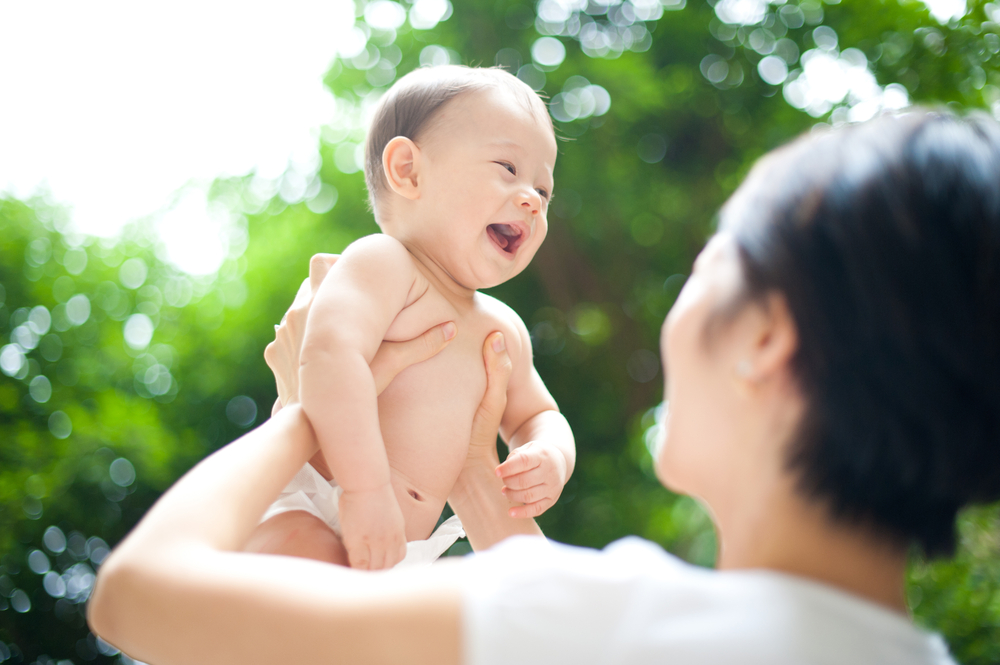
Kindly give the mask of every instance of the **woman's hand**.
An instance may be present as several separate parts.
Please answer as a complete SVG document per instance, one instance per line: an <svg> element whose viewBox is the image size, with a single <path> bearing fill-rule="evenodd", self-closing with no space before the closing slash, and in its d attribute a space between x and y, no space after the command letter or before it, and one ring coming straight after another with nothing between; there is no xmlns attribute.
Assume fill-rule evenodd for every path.
<svg viewBox="0 0 1000 665"><path fill-rule="evenodd" d="M309 278L303 282L292 304L282 319L281 324L275 327L275 340L266 347L264 357L275 376L279 397L272 410L272 416L283 406L299 401L299 358L308 314L315 292L340 256L331 254L316 254L311 258ZM378 395L382 392L400 372L411 365L427 360L441 351L456 336L457 328L453 322L447 322L430 329L414 339L402 342L383 342L370 365Z"/></svg>
<svg viewBox="0 0 1000 665"><path fill-rule="evenodd" d="M542 535L533 519L515 519L509 512L518 505L500 494L504 482L495 474L498 463L497 438L500 422L506 407L507 384L512 370L512 363L507 353L503 334L496 332L488 336L483 347L484 362L487 375L487 388L473 421L467 458L464 467L449 496L449 503L462 522L474 551L481 551L513 535Z"/></svg>
<svg viewBox="0 0 1000 665"><path fill-rule="evenodd" d="M487 375L487 387L482 401L474 417L467 459L466 467L492 463L494 469L499 464L496 444L500 423L506 408L507 396L507 386L512 370L512 361L507 353L503 333L495 332L488 336L483 348L484 362Z"/></svg>

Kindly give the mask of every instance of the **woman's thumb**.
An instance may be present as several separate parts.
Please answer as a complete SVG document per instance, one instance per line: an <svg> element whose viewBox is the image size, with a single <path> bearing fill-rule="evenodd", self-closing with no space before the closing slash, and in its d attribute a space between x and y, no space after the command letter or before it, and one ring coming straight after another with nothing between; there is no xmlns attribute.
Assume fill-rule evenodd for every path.
<svg viewBox="0 0 1000 665"><path fill-rule="evenodd" d="M512 364L506 349L505 339L502 333L496 332L487 337L483 351L487 377L487 387L476 420L482 420L481 426L490 428L495 431L498 427L506 406L506 394L508 381L512 370Z"/></svg>

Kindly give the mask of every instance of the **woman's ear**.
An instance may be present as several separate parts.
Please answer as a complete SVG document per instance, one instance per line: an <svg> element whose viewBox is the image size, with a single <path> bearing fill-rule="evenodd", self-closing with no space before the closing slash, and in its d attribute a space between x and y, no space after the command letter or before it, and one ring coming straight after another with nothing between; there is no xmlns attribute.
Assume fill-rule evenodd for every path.
<svg viewBox="0 0 1000 665"><path fill-rule="evenodd" d="M388 185L392 191L410 200L416 200L420 197L419 184L419 172L421 152L418 146L409 138L398 136L389 141L383 151L382 160L385 177Z"/></svg>
<svg viewBox="0 0 1000 665"><path fill-rule="evenodd" d="M784 296L776 293L767 296L761 304L753 306L755 310L752 320L751 344L747 350L746 357L740 360L736 369L738 375L754 384L761 384L780 375L788 370L798 348L798 333L796 324Z"/></svg>

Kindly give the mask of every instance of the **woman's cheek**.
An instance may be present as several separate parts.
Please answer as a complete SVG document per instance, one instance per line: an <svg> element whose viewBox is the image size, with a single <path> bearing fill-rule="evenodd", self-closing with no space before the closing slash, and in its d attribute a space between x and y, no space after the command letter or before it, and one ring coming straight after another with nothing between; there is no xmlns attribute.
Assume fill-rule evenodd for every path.
<svg viewBox="0 0 1000 665"><path fill-rule="evenodd" d="M658 433L651 453L653 457L655 473L663 485L669 485L669 464L667 458L667 451L671 436L669 430L671 426L672 422L670 411L670 402L665 400L664 407L663 417L659 425Z"/></svg>
<svg viewBox="0 0 1000 665"><path fill-rule="evenodd" d="M685 463L687 443L679 431L679 426L683 424L676 414L668 414L661 430L660 440L657 445L655 463L654 467L658 478L664 486L676 492L684 492L688 485L686 469L688 465Z"/></svg>
<svg viewBox="0 0 1000 665"><path fill-rule="evenodd" d="M688 284L678 298L665 323L663 350L666 355L666 369L667 375L664 395L667 405L662 431L662 438L656 463L657 475L666 486L675 491L690 491L698 465L699 447L706 423L699 423L705 396L704 375L704 351L701 341L702 308L697 284Z"/></svg>

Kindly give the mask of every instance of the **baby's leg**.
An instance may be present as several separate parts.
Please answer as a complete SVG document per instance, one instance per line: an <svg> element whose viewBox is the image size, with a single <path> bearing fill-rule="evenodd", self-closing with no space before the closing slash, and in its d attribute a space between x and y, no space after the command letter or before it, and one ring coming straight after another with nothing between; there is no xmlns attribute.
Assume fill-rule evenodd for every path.
<svg viewBox="0 0 1000 665"><path fill-rule="evenodd" d="M299 510L294 510L275 515L259 525L252 534L244 550L248 552L303 557L345 566L349 565L346 550L340 538L322 520L307 512Z"/></svg>

